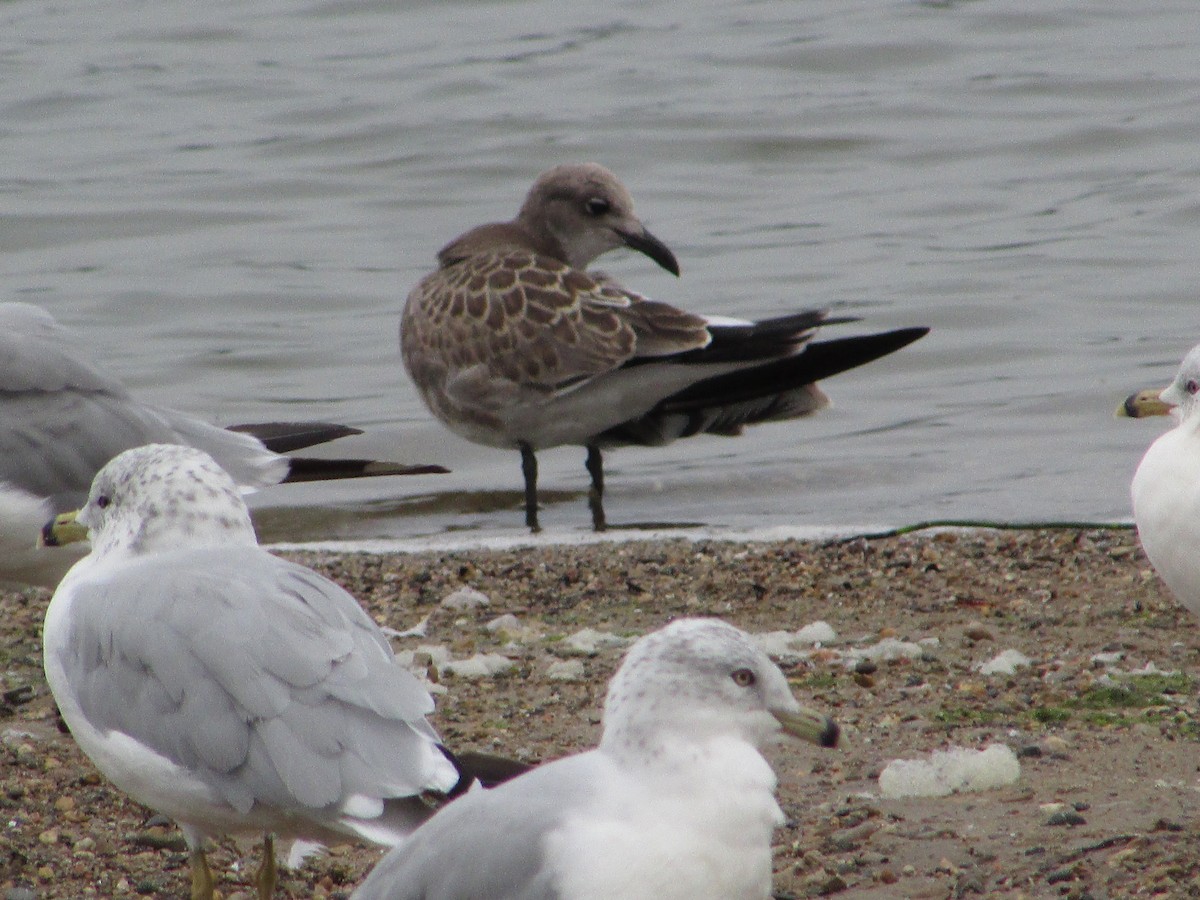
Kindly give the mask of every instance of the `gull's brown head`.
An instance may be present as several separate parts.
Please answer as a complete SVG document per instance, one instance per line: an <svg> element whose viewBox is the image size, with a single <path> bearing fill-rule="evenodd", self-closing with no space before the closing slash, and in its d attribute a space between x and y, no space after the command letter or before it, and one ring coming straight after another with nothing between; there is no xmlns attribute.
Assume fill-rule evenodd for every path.
<svg viewBox="0 0 1200 900"><path fill-rule="evenodd" d="M679 275L678 262L669 248L646 229L634 213L632 196L612 172L595 162L559 166L540 175L528 193L516 221L541 241L548 241L560 247L564 261L577 268L585 269L597 256L623 246L642 252L672 274Z"/></svg>

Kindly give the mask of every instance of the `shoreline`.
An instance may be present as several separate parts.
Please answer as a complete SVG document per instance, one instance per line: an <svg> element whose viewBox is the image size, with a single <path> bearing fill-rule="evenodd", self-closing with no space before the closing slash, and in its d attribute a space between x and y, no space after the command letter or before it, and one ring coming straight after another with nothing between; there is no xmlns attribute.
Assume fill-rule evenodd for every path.
<svg viewBox="0 0 1200 900"><path fill-rule="evenodd" d="M616 643L573 649L572 637L587 628L627 640L679 615L716 615L752 632L792 631L823 620L838 634L829 644L781 660L797 697L837 718L847 740L832 752L787 743L769 751L788 823L775 835L775 890L796 897L1086 896L1199 890L1197 756L1200 715L1193 678L1200 660L1200 628L1158 582L1129 528L1088 528L938 530L889 536L742 543L686 538L376 554L303 550L283 553L342 583L383 626L405 633L425 620L426 635L394 639L396 650L429 662L428 644L458 661L492 654L511 660L508 671L474 678L437 664L428 673L438 682L433 722L448 745L539 761L591 746L598 736L603 690L624 649ZM174 826L146 825L146 812L106 784L55 725L55 712L40 673L39 627L48 592L0 593L6 696L14 698L0 724L8 863L0 880L0 893L28 888L27 897L179 896L186 893L186 857ZM978 748L1004 742L1020 757L1020 777L1010 786L940 798L883 799L876 778L887 762L954 746ZM281 897L345 898L380 853L367 847L334 848L281 877ZM246 864L236 844L226 841L211 855L224 897L251 896ZM847 661L890 637L926 647L918 656ZM1010 675L983 675L977 667L1009 648L1031 660ZM464 586L485 594L489 605L450 610L441 601Z"/></svg>
<svg viewBox="0 0 1200 900"><path fill-rule="evenodd" d="M754 528L702 525L630 525L611 527L602 533L582 528L578 531L550 530L536 534L508 529L460 531L402 537L289 541L275 540L262 543L263 548L280 553L322 553L387 555L501 551L531 548L570 548L595 545L677 541L752 544L798 542L819 544L859 539L872 540L905 536L932 536L942 532L970 532L1135 531L1134 521L1130 519L1113 521L1084 521L1006 522L994 520L925 520L904 525L861 524L772 526Z"/></svg>

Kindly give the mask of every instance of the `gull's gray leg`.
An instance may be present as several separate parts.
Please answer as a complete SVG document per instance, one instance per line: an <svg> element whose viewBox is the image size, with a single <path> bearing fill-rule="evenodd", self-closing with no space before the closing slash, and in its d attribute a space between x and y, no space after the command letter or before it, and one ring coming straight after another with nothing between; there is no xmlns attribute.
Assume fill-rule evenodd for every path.
<svg viewBox="0 0 1200 900"><path fill-rule="evenodd" d="M277 882L277 866L274 847L273 836L270 832L264 834L261 863L255 875L255 882L259 900L271 900Z"/></svg>
<svg viewBox="0 0 1200 900"><path fill-rule="evenodd" d="M603 505L604 482L602 453L598 446L590 444L587 447L586 467L591 477L591 484L588 501L589 507L592 514L594 530L598 532L606 530L606 520Z"/></svg>
<svg viewBox="0 0 1200 900"><path fill-rule="evenodd" d="M522 469L524 480L526 523L532 533L539 533L541 529L538 519L537 486L537 462L532 446L523 441L518 444L521 453Z"/></svg>

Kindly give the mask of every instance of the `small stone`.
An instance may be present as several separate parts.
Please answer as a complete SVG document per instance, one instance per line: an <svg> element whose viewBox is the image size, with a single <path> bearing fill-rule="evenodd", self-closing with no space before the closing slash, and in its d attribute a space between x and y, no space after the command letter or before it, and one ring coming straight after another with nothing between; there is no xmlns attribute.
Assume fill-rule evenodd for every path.
<svg viewBox="0 0 1200 900"><path fill-rule="evenodd" d="M584 628L552 646L551 650L560 655L575 655L594 656L603 648L624 646L627 642L624 638L611 633L599 631L589 628Z"/></svg>
<svg viewBox="0 0 1200 900"><path fill-rule="evenodd" d="M971 622L964 630L964 635L969 639L976 642L995 640L990 630L978 622Z"/></svg>
<svg viewBox="0 0 1200 900"><path fill-rule="evenodd" d="M9 888L5 893L4 900L36 900L37 895L31 888L23 886Z"/></svg>
<svg viewBox="0 0 1200 900"><path fill-rule="evenodd" d="M1018 749L1017 753L1018 757L1025 758L1039 758L1043 756L1043 751L1041 747L1035 744L1024 746Z"/></svg>
<svg viewBox="0 0 1200 900"><path fill-rule="evenodd" d="M1184 825L1160 817L1154 824L1153 831L1159 831L1180 832L1184 830Z"/></svg>
<svg viewBox="0 0 1200 900"><path fill-rule="evenodd" d="M1057 735L1050 735L1045 738L1043 742L1046 752L1055 757L1065 757L1070 747L1069 741Z"/></svg>
<svg viewBox="0 0 1200 900"><path fill-rule="evenodd" d="M446 662L441 668L441 674L470 679L492 677L509 671L514 665L513 660L498 654L477 654L467 659Z"/></svg>
<svg viewBox="0 0 1200 900"><path fill-rule="evenodd" d="M59 835L59 830L52 828L42 832L37 836L40 843L48 845L53 845L57 843Z"/></svg>
<svg viewBox="0 0 1200 900"><path fill-rule="evenodd" d="M1045 824L1048 826L1067 826L1074 827L1086 824L1084 817L1072 810L1061 810L1050 815Z"/></svg>
<svg viewBox="0 0 1200 900"><path fill-rule="evenodd" d="M844 879L837 875L833 875L820 884L817 889L817 893L821 896L827 896L833 894L839 893L847 889L847 883Z"/></svg>
<svg viewBox="0 0 1200 900"><path fill-rule="evenodd" d="M59 812L68 812L74 809L76 804L74 798L69 795L63 795L56 800L53 807Z"/></svg>
<svg viewBox="0 0 1200 900"><path fill-rule="evenodd" d="M578 659L569 659L565 660L556 660L549 665L547 672L547 678L554 681L575 682L581 681L584 676L584 669L582 661Z"/></svg>
<svg viewBox="0 0 1200 900"><path fill-rule="evenodd" d="M485 626L486 630L492 633L503 632L515 633L521 631L521 625L519 619L514 615L510 613L499 616L488 622Z"/></svg>
<svg viewBox="0 0 1200 900"><path fill-rule="evenodd" d="M439 605L444 609L455 611L466 611L490 605L490 597L471 587L462 587L443 598Z"/></svg>
<svg viewBox="0 0 1200 900"><path fill-rule="evenodd" d="M854 673L870 675L877 671L878 667L874 660L867 658L862 658L854 666Z"/></svg>

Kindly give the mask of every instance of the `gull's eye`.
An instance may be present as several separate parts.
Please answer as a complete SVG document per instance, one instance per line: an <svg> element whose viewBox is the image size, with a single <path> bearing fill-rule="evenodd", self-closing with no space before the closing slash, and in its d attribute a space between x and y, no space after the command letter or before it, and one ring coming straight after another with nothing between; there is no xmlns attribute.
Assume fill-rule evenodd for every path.
<svg viewBox="0 0 1200 900"><path fill-rule="evenodd" d="M611 208L610 202L606 199L599 197L595 197L586 201L584 205L585 210L589 215L598 217L607 214Z"/></svg>
<svg viewBox="0 0 1200 900"><path fill-rule="evenodd" d="M1200 382L1194 379L1189 379L1185 384L1185 390L1190 395L1195 395L1200 389Z"/></svg>
<svg viewBox="0 0 1200 900"><path fill-rule="evenodd" d="M731 676L735 684L741 687L749 687L756 683L756 677L753 671L747 668L741 668L733 672Z"/></svg>
<svg viewBox="0 0 1200 900"><path fill-rule="evenodd" d="M101 495L96 498L96 506L102 509L106 508L111 504L111 499L106 495Z"/></svg>

